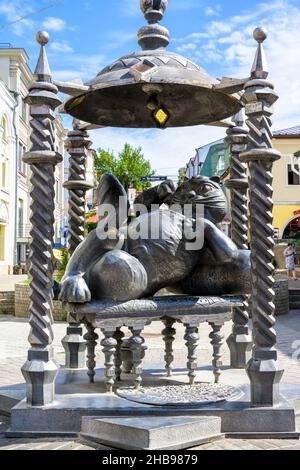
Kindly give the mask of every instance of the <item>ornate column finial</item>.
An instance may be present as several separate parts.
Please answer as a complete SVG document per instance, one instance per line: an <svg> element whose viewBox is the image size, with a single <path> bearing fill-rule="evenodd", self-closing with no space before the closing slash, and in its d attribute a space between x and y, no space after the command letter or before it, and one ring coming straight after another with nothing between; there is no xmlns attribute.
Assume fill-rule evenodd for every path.
<svg viewBox="0 0 300 470"><path fill-rule="evenodd" d="M247 151L241 154L241 160L249 163L250 179L250 230L252 274L252 312L254 345L252 358L247 366L247 371L251 385L251 398L252 406L273 406L279 403L279 384L283 375L283 371L278 362L278 356L276 348L277 337L274 327L275 323L274 258L273 199L272 174L273 163L281 158L281 154L273 148L272 142L271 119L273 112L273 105L278 99L272 84L266 81L268 74L262 47L262 43L267 37L266 33L258 27L254 33L254 37L259 44L251 74L252 78L245 86L245 92L242 98L248 118L247 123L249 130L248 146Z"/></svg>
<svg viewBox="0 0 300 470"><path fill-rule="evenodd" d="M166 9L168 5L168 0L140 0L141 9L144 14L145 18L148 22L148 26L143 27L139 30L138 35L138 41L143 50L154 50L167 47L169 45L170 35L168 29L159 24L163 17Z"/></svg>
<svg viewBox="0 0 300 470"><path fill-rule="evenodd" d="M31 289L30 324L31 328L29 339L31 347L28 353L28 360L21 369L27 384L27 401L30 406L41 406L51 403L54 398L54 384L57 371L57 367L53 357L53 332L52 328L53 320L53 244L54 228L55 166L64 159L55 150L55 135L54 130L55 108L62 103L57 96L58 88L52 83L51 74L47 58L45 47L49 39L48 33L40 31L37 35L37 40L41 47L33 83L30 88L26 101L30 106L31 119L30 124L32 130L31 137L32 146L29 152L24 155L23 161L31 166L31 224L30 265Z"/></svg>
<svg viewBox="0 0 300 470"><path fill-rule="evenodd" d="M48 43L50 38L49 34L45 31L39 31L36 35L36 41L41 45L38 61L35 69L34 76L34 80L40 81L51 82L51 74L47 56L45 47Z"/></svg>
<svg viewBox="0 0 300 470"><path fill-rule="evenodd" d="M256 79L266 79L269 73L263 43L267 38L267 32L262 28L257 27L254 31L253 35L254 39L258 42L258 46L255 57L251 72L251 78Z"/></svg>

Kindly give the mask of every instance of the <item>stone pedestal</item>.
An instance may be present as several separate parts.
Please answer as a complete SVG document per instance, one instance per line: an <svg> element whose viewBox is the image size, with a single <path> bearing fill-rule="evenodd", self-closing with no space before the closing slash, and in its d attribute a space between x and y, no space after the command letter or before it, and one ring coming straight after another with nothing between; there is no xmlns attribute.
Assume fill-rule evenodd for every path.
<svg viewBox="0 0 300 470"><path fill-rule="evenodd" d="M58 368L56 363L54 360L52 345L47 348L32 348L28 353L28 359L21 369L27 385L26 393L27 399L27 403L32 406L42 406L53 402L55 394L55 380Z"/></svg>
<svg viewBox="0 0 300 470"><path fill-rule="evenodd" d="M66 336L63 338L62 342L65 352L65 368L77 369L86 368L86 342L83 338L83 328L80 326L72 325L67 328Z"/></svg>
<svg viewBox="0 0 300 470"><path fill-rule="evenodd" d="M276 359L264 360L252 358L246 368L251 384L251 400L252 406L264 407L262 406L270 407L278 405L280 401L279 385L281 381L284 372Z"/></svg>
<svg viewBox="0 0 300 470"><path fill-rule="evenodd" d="M230 364L232 368L237 369L244 369L247 364L251 358L252 354L252 345L253 347L252 337L249 333L249 326L239 326L234 320L234 324L232 334L228 337L227 342L230 352Z"/></svg>

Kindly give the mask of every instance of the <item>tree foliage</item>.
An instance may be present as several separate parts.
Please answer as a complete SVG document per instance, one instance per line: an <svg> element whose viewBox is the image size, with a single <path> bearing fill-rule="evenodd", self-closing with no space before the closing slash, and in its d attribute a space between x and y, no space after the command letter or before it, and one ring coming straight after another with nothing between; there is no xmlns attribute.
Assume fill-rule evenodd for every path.
<svg viewBox="0 0 300 470"><path fill-rule="evenodd" d="M153 176L154 172L151 168L151 164L144 156L140 147L135 148L126 143L122 151L117 156L108 150L99 149L94 163L98 181L99 181L102 175L107 172L114 174L119 180L127 191L131 184L139 191L149 188L152 184L140 182L140 177L146 177Z"/></svg>
<svg viewBox="0 0 300 470"><path fill-rule="evenodd" d="M183 183L186 177L186 168L181 168L180 170L179 168L178 177L178 183L179 185Z"/></svg>

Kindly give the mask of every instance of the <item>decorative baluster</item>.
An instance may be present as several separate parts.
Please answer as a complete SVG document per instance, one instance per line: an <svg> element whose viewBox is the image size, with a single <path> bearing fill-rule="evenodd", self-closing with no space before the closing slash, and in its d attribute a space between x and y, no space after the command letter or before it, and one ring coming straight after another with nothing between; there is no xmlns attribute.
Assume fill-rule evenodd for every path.
<svg viewBox="0 0 300 470"><path fill-rule="evenodd" d="M143 330L143 327L134 326L129 328L132 333L130 340L130 349L132 353L132 360L133 364L132 373L134 377L135 387L137 389L139 389L142 382L142 363L145 350L143 345L145 341L141 334Z"/></svg>
<svg viewBox="0 0 300 470"><path fill-rule="evenodd" d="M57 96L57 87L52 83L51 74L46 54L45 47L49 40L49 35L45 32L38 32L37 40L41 47L40 53L34 76L34 82L31 86L26 101L30 106L31 119L30 124L32 131L31 138L32 146L29 152L22 159L31 166L31 222L30 267L29 271L31 292L30 321L31 330L29 337L31 348L28 352L28 360L21 369L27 384L27 401L30 406L43 406L51 403L54 399L54 385L57 372L57 366L53 358L53 332L52 328L53 320L53 249L55 180L55 166L62 161L62 156L55 151L55 135L53 122L55 118L54 110L61 103Z"/></svg>
<svg viewBox="0 0 300 470"><path fill-rule="evenodd" d="M175 323L175 321L169 318L168 318L164 321L165 327L166 328L162 331L163 339L165 343L165 353L164 360L165 358L167 377L172 377L173 365L174 358L173 351L173 345L175 338L176 333L176 329L172 327Z"/></svg>
<svg viewBox="0 0 300 470"><path fill-rule="evenodd" d="M63 185L69 192L69 255L71 256L80 243L84 240L85 220L86 192L93 187L93 186L86 181L86 170L87 152L91 144L88 133L79 129L79 120L73 120L73 131L69 132L65 145L70 156L69 163L69 180ZM62 341L63 346L66 352L66 360L65 364L66 368L73 368L75 369L84 367L85 362L86 350L85 342L82 337L82 328L76 324L70 324L66 335Z"/></svg>
<svg viewBox="0 0 300 470"><path fill-rule="evenodd" d="M115 382L115 357L117 346L117 341L114 337L115 333L115 330L102 328L102 331L104 335L104 339L100 342L103 347L103 351L105 358L105 381L107 388L108 393L112 393Z"/></svg>
<svg viewBox="0 0 300 470"><path fill-rule="evenodd" d="M197 355L196 353L199 342L199 331L198 326L191 325L187 324L186 327L186 333L184 337L188 351L188 358L187 367L189 372L188 373L190 385L194 385L196 376L197 362Z"/></svg>
<svg viewBox="0 0 300 470"><path fill-rule="evenodd" d="M253 67L250 81L246 84L243 98L248 118L247 124L249 128L249 143L247 152L241 154L241 159L249 163L250 177L250 222L252 273L252 283L253 287L252 302L253 335L254 343L253 356L247 367L247 371L251 384L251 398L252 406L273 406L279 403L279 385L284 371L280 366L277 359L275 323L274 286L274 248L273 214L273 203L272 170L274 161L281 158L281 153L273 149L272 143L271 118L273 111L273 105L279 97L275 94L273 85L266 80L268 74L263 47L263 43L268 36L263 29L257 28L254 32L254 38L259 43Z"/></svg>
<svg viewBox="0 0 300 470"><path fill-rule="evenodd" d="M212 360L213 371L215 379L215 383L219 383L220 379L222 363L221 357L222 358L221 350L223 343L224 336L221 332L222 327L223 325L216 324L214 323L210 323L210 325L213 329L212 333L209 336L211 340L211 344L213 347L213 362Z"/></svg>
<svg viewBox="0 0 300 470"><path fill-rule="evenodd" d="M117 345L115 357L115 372L116 380L119 381L121 380L122 366L122 355L121 351L123 342L123 339L125 336L121 329L122 328L117 328L116 331L113 336L116 341L117 341Z"/></svg>
<svg viewBox="0 0 300 470"><path fill-rule="evenodd" d="M230 178L226 183L226 187L230 189L231 193L231 212L232 216L231 229L231 237L233 241L240 250L248 250L248 200L247 195L248 189L247 164L240 159L240 154L246 150L248 138L248 132L243 126L244 123L243 112L240 112L234 119L236 126L228 129L226 141L230 148L231 157L230 166ZM231 358L231 367L239 369L244 368L251 358L252 346L252 338L249 332L249 308L248 297L244 298L243 306L233 308L233 324L232 333L227 341L230 350Z"/></svg>
<svg viewBox="0 0 300 470"><path fill-rule="evenodd" d="M96 359L96 354L95 349L97 345L98 336L95 331L95 328L90 324L86 324L87 332L84 337L86 341L87 351L87 361L86 363L88 371L88 375L90 383L94 383L95 372L96 364L95 357Z"/></svg>

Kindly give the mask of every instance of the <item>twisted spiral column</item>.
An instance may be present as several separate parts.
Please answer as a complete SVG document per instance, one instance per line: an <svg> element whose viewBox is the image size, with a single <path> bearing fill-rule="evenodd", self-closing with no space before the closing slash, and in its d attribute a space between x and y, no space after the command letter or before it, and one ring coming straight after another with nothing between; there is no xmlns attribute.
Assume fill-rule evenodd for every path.
<svg viewBox="0 0 300 470"><path fill-rule="evenodd" d="M73 120L73 130L69 132L65 145L70 156L69 161L69 177L64 186L69 192L69 205L68 209L69 221L69 255L72 256L76 249L84 239L85 221L86 192L93 187L86 180L86 168L87 152L91 145L87 131L79 130L79 121ZM66 352L66 358L65 367L73 369L82 368L85 362L86 350L86 344L82 336L82 330L79 325L71 324L67 331L67 335L62 339L63 346Z"/></svg>
<svg viewBox="0 0 300 470"><path fill-rule="evenodd" d="M253 356L247 367L247 371L251 384L251 396L252 406L273 406L279 403L279 384L283 374L283 370L277 360L275 323L274 286L274 249L273 210L273 181L272 170L274 161L281 159L281 154L272 147L271 117L273 113L273 105L279 97L275 94L273 85L266 80L268 74L265 62L262 42L268 37L262 29L257 28L254 33L254 37L259 44L252 71L251 80L246 84L243 99L248 117L247 124L249 128L249 142L247 151L241 155L242 160L249 163L250 177L250 227L251 241L252 283L253 287L252 298L253 337L254 341Z"/></svg>
<svg viewBox="0 0 300 470"><path fill-rule="evenodd" d="M78 246L84 239L85 217L86 192L93 187L86 180L86 170L87 150L91 147L91 142L89 139L89 135L86 131L78 129L78 121L75 120L73 124L73 131L68 132L68 137L66 141L66 147L70 156L69 163L69 180L63 185L69 192L69 208L68 212L69 216L69 254L72 255Z"/></svg>
<svg viewBox="0 0 300 470"><path fill-rule="evenodd" d="M52 402L54 398L54 384L57 373L57 366L53 359L53 332L52 328L53 318L53 246L54 224L55 166L62 161L62 156L55 151L54 121L55 117L54 110L61 103L57 96L58 90L52 81L45 48L50 36L46 33L37 33L37 40L41 47L40 53L34 77L35 81L30 88L26 101L30 106L31 119L30 124L32 130L31 137L32 146L29 152L22 159L31 166L31 221L30 267L29 271L30 277L31 298L30 313L30 329L29 340L31 347L28 353L28 360L21 369L27 384L27 403L32 406L43 406Z"/></svg>
<svg viewBox="0 0 300 470"><path fill-rule="evenodd" d="M247 149L248 134L247 130L242 127L244 123L242 113L235 117L236 126L228 129L225 141L230 147L231 160L230 163L230 178L226 183L226 187L231 191L231 212L232 216L231 231L231 236L232 240L240 250L248 250L248 199L247 195L248 189L247 164L240 159L240 154ZM248 298L245 297L242 306L234 307L233 312L233 325L232 332L227 341L230 350L231 362L231 367L238 369L245 367L251 357L252 345L252 339L249 330L249 313L248 315L249 307Z"/></svg>

